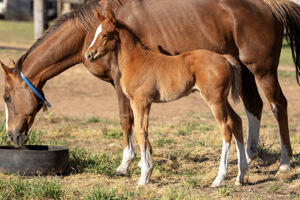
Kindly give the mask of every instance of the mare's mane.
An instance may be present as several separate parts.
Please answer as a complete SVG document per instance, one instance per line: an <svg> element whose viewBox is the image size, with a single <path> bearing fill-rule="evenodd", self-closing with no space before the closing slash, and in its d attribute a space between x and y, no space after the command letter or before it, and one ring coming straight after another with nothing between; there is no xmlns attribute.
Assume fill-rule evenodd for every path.
<svg viewBox="0 0 300 200"><path fill-rule="evenodd" d="M87 32L93 30L97 26L99 21L97 16L94 15L93 11L97 10L98 11L103 11L103 9L99 4L100 0L91 0L84 4L82 6L75 10L65 14L59 17L55 20L54 24L49 27L45 32L30 48L22 57L18 60L14 69L15 73L20 74L23 62L32 51L36 48L50 35L54 32L64 23L69 20L72 20L75 25L75 20L78 20L80 24L84 27ZM109 0L113 2L120 0Z"/></svg>

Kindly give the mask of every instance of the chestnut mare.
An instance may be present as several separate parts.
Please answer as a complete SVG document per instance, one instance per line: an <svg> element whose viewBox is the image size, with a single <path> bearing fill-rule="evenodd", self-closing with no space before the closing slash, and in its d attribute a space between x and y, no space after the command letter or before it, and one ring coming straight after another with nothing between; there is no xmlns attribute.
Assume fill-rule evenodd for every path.
<svg viewBox="0 0 300 200"><path fill-rule="evenodd" d="M34 120L36 114L41 107L40 102L44 101L37 97L23 80L20 75L21 70L24 75L41 94L45 82L78 63L83 63L92 74L114 85L118 96L120 116L124 137L124 150L122 163L117 170L119 174L126 174L129 165L134 157L131 131L133 122L133 116L129 101L122 92L119 82L120 74L115 56L108 54L95 62L91 63L86 60L84 54L92 42L96 29L100 22L96 16L101 14L101 7L106 9L107 3L112 2L114 15L132 30L149 49L166 54L177 54L196 49L207 49L223 54L229 54L240 59L242 67L242 97L249 122L246 154L248 161L256 158L260 123L262 108L262 102L258 93L254 77L256 77L269 101L272 110L279 124L282 145L280 171L289 171L289 162L292 152L289 137L287 113L287 102L278 83L277 72L284 26L292 49L298 77L300 58L299 51L300 47L299 6L289 1L283 0L242 0L238 1L230 0L164 0L160 1L150 0L102 0L99 7L98 2L90 2L79 10L63 16L51 27L47 33L30 48L28 52L19 59L16 65L12 63L9 67L1 63L6 75L4 98L6 105L7 132L11 141L17 145L24 145L28 139L27 134Z"/></svg>
<svg viewBox="0 0 300 200"><path fill-rule="evenodd" d="M98 59L104 56L108 53L112 53L116 54L121 74L120 84L123 91L130 100L130 104L134 114L134 131L137 137L141 152L141 176L139 181L139 185L145 185L152 173L154 166L151 157L150 148L147 144L148 138L148 126L150 109L153 102L168 102L176 100L189 94L194 91L199 91L211 109L219 125L223 139L223 144L221 161L218 174L212 185L219 186L226 175L228 166L229 149L233 133L236 140L238 155L238 167L239 171L236 183L238 184L242 183L248 166L246 159L244 145L241 118L234 112L227 99L231 87L234 101L239 98L240 80L240 64L231 57L227 58L219 54L206 50L197 50L188 52L175 56L169 56L146 49L131 32L127 27L117 22L112 12L110 10L101 25L102 31L94 41L87 52L90 55L95 55Z"/></svg>

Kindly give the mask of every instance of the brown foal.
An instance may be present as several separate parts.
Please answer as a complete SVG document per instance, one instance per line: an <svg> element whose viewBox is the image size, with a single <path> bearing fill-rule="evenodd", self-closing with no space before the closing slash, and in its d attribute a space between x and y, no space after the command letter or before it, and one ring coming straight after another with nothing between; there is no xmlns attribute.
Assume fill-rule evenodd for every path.
<svg viewBox="0 0 300 200"><path fill-rule="evenodd" d="M236 140L238 155L238 165L239 171L236 184L242 183L248 166L245 153L243 138L241 118L234 112L227 99L230 89L234 100L239 99L240 77L240 67L237 61L231 56L225 56L206 50L199 50L187 52L176 56L168 56L150 51L130 32L127 27L117 22L113 14L110 10L101 25L101 31L91 45L85 55L94 55L94 57L100 58L108 53L115 52L121 74L120 84L123 91L129 99L134 115L134 130L137 137L141 152L141 176L139 181L139 185L144 185L151 175L153 168L153 163L147 142L148 138L148 126L150 107L153 102L167 102L175 100L187 95L194 91L198 90L211 109L220 128L223 139L223 146L222 153L218 175L212 185L219 186L227 173L229 152L230 145L233 133Z"/></svg>

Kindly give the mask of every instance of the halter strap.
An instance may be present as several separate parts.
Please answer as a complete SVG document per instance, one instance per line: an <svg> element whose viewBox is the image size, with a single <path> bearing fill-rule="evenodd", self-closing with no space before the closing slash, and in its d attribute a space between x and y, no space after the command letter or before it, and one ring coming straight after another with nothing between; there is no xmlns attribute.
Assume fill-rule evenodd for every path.
<svg viewBox="0 0 300 200"><path fill-rule="evenodd" d="M22 72L20 74L22 78L29 87L42 102L40 103L44 103L44 101L47 107L51 107L51 105L46 99L43 92L42 93L41 95L37 90L24 75Z"/></svg>

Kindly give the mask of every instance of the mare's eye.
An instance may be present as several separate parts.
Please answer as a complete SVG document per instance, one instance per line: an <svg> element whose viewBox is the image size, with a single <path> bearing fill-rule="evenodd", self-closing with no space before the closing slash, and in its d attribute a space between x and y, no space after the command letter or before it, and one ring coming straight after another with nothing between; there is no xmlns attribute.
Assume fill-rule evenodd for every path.
<svg viewBox="0 0 300 200"><path fill-rule="evenodd" d="M108 36L108 34L104 34L103 37L103 38L107 38Z"/></svg>
<svg viewBox="0 0 300 200"><path fill-rule="evenodd" d="M4 101L7 103L9 103L11 101L11 97L9 95L8 97L4 97Z"/></svg>

